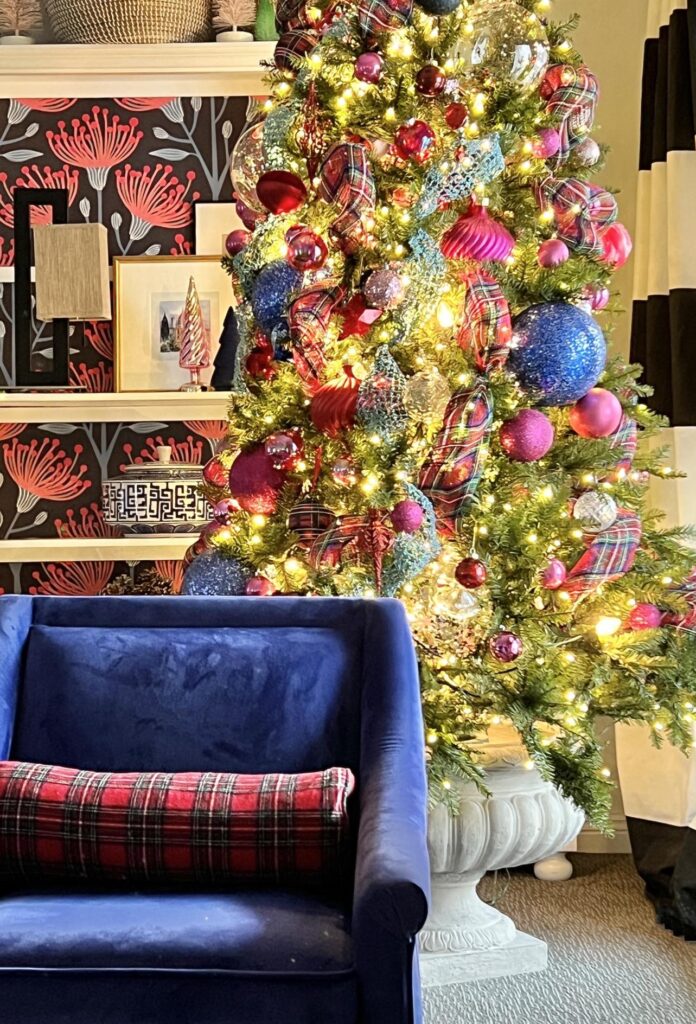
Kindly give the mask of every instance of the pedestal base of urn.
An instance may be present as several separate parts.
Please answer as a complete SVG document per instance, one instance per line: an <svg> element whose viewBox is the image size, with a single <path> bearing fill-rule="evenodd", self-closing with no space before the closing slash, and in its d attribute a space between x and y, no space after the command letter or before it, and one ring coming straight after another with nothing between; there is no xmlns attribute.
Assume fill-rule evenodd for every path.
<svg viewBox="0 0 696 1024"><path fill-rule="evenodd" d="M534 868L535 877L540 880L554 882L567 881L573 877L574 868L564 852L560 852L552 856L544 859L535 863Z"/></svg>
<svg viewBox="0 0 696 1024"><path fill-rule="evenodd" d="M425 998L426 1024L460 1024L467 998L465 985L471 982L543 971L548 967L548 948L545 942L527 934L515 930L513 939L505 945L494 948L446 953L420 953L421 980Z"/></svg>

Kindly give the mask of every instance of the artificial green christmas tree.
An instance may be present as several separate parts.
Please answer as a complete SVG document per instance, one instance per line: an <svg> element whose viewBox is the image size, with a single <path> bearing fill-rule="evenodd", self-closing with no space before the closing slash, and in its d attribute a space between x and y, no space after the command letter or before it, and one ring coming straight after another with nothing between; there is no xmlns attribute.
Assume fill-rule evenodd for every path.
<svg viewBox="0 0 696 1024"><path fill-rule="evenodd" d="M645 503L650 474L670 473L645 443L661 424L646 408L638 369L607 358L611 274L630 254L630 237L619 221L615 196L595 182L602 151L592 137L599 85L568 39L573 26L547 23L548 0L369 0L311 5L281 0L276 12L282 28L263 118L247 126L235 150L233 174L239 210L249 230L233 232L228 242L241 338L227 447L205 470L215 518L191 553L206 554L205 571L196 573L196 592L233 577L233 592L392 596L406 602L420 658L431 784L435 798L445 798L456 775L478 775L466 741L502 719L514 723L539 769L603 827L611 788L594 726L597 716L650 722L656 735L687 747L696 697L695 583L689 579L694 557L678 531L664 531ZM220 573L222 560L239 565L240 573Z"/></svg>

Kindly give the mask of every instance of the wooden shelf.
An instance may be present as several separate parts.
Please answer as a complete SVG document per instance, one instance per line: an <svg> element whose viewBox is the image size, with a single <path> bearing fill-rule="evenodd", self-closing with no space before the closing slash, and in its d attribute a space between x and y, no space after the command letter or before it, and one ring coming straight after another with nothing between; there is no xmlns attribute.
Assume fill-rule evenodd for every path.
<svg viewBox="0 0 696 1024"><path fill-rule="evenodd" d="M183 392L144 392L109 394L77 393L16 393L0 392L0 423L101 423L172 422L218 420L226 420L230 396L228 392L187 393Z"/></svg>
<svg viewBox="0 0 696 1024"><path fill-rule="evenodd" d="M181 559L196 538L196 533L164 536L135 535L117 539L110 538L46 539L0 540L0 564L45 562L56 563L87 561L140 561Z"/></svg>
<svg viewBox="0 0 696 1024"><path fill-rule="evenodd" d="M0 50L0 98L48 98L55 97L94 98L199 95L243 96L264 94L262 62L272 62L275 46L273 42L238 42L234 43L212 43L137 45L78 45L38 44L34 46L4 47Z"/></svg>

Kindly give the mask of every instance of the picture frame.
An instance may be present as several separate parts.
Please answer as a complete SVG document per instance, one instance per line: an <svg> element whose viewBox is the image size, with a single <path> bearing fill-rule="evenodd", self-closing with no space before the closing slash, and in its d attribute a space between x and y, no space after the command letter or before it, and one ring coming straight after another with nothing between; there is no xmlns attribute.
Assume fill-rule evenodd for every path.
<svg viewBox="0 0 696 1024"><path fill-rule="evenodd" d="M202 256L116 257L113 264L115 309L114 339L115 361L115 386L117 392L178 391L189 379L188 373L180 368L176 348L176 321L185 301L190 279L195 279L211 341L211 366L201 372L202 383L209 387L226 313L235 303L229 277L220 264L220 256Z"/></svg>
<svg viewBox="0 0 696 1024"><path fill-rule="evenodd" d="M214 202L206 202L200 201L193 204L195 243L195 249L196 255L222 257L225 253L225 244L227 237L233 230L245 227L237 212L235 203L222 201Z"/></svg>

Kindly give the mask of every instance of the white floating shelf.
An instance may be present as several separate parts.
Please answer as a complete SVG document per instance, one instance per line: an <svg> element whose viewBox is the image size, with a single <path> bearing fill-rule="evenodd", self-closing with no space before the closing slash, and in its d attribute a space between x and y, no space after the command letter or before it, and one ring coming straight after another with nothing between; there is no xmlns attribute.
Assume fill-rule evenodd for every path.
<svg viewBox="0 0 696 1024"><path fill-rule="evenodd" d="M135 535L122 538L95 538L61 539L57 538L4 540L0 542L0 564L27 563L58 563L88 561L119 561L180 560L196 538L196 533L163 536Z"/></svg>
<svg viewBox="0 0 696 1024"><path fill-rule="evenodd" d="M0 98L95 98L194 95L244 96L264 94L263 78L266 72L261 63L273 61L274 42L117 45L68 45L50 44L21 47L2 47L0 63Z"/></svg>
<svg viewBox="0 0 696 1024"><path fill-rule="evenodd" d="M95 393L60 393L46 392L34 393L0 392L0 423L38 423L167 422L226 420L230 396L229 392L207 392L197 393L175 392Z"/></svg>

